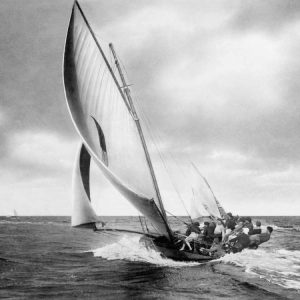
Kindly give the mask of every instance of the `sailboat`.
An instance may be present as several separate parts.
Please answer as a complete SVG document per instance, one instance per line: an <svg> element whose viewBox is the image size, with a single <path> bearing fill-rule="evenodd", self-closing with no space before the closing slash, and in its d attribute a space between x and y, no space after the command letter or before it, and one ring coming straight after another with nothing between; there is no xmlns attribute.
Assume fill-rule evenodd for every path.
<svg viewBox="0 0 300 300"><path fill-rule="evenodd" d="M167 257L182 260L208 260L212 257L186 251L179 251L174 233L169 223L161 194L159 185L147 146L140 119L136 111L129 87L125 80L113 45L109 44L118 72L116 75L78 1L75 1L73 7L66 39L63 64L63 75L67 104L72 121L81 141L75 162L73 177L73 199L72 226L90 228L96 230L95 224L102 221L95 212L92 206L90 194L90 167L91 161L96 164L106 178L154 227L156 233L142 232L144 241L150 244ZM204 208L214 217L222 217L217 205L211 205L211 201L207 201ZM194 188L195 199L203 196L201 189ZM196 181L203 183L203 179L195 169Z"/></svg>
<svg viewBox="0 0 300 300"><path fill-rule="evenodd" d="M16 210L17 209L13 209L13 210L12 214L7 216L8 218L17 219L18 219L18 214Z"/></svg>

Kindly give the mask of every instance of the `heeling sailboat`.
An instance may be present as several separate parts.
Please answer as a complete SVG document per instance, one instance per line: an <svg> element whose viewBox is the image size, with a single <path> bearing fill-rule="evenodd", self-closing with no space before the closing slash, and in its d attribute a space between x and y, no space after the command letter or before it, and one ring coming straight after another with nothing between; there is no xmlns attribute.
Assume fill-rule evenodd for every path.
<svg viewBox="0 0 300 300"><path fill-rule="evenodd" d="M66 40L63 67L64 84L67 103L72 120L82 142L76 159L73 178L73 203L72 226L89 227L94 228L99 219L91 206L89 173L91 158L109 181L138 210L148 219L158 233L154 235L146 234L150 241L154 245L169 258L195 260L210 259L209 257L183 251L179 252L175 242L174 235L169 225L157 181L139 119L134 107L130 92L121 71L112 44L110 47L116 63L123 86L121 87L97 39L78 2L75 1L72 11Z"/></svg>

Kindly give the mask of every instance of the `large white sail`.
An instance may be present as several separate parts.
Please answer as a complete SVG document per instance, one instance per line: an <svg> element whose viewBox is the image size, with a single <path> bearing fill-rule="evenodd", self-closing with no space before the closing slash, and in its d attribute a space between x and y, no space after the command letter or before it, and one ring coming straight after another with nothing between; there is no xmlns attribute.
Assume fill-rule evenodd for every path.
<svg viewBox="0 0 300 300"><path fill-rule="evenodd" d="M193 191L193 199L195 203L199 203L198 206L198 210L196 210L194 212L196 215L199 210L199 216L203 216L202 207L204 207L206 211L207 211L209 215L215 218L221 218L221 215L217 204L215 200L215 198L212 192L209 188L206 181L202 179L204 178L203 177L196 167L196 166L192 164L191 170L191 174Z"/></svg>
<svg viewBox="0 0 300 300"><path fill-rule="evenodd" d="M196 192L193 187L192 191L192 195L189 200L189 202L186 208L192 220L193 219L194 219L202 217L206 217L210 215L206 209L204 207L199 199Z"/></svg>
<svg viewBox="0 0 300 300"><path fill-rule="evenodd" d="M87 150L93 158L95 162L112 184L143 214L148 217L155 228L162 234L169 236L170 230L161 210L144 152L136 125L127 103L105 57L88 24L77 2L75 1L70 22L65 46L64 67L64 80L67 102L73 122Z"/></svg>
<svg viewBox="0 0 300 300"><path fill-rule="evenodd" d="M216 197L212 189L207 180L199 171L193 163L192 165L194 169L197 174L197 176L200 176L205 184L207 189L206 190L206 194L210 195L211 197L209 198L211 198L210 202L212 203L216 202L215 203L218 209L220 216L223 218L227 215L225 210L219 201ZM216 206L213 203L214 207Z"/></svg>
<svg viewBox="0 0 300 300"><path fill-rule="evenodd" d="M83 144L81 144L78 152L76 158L73 172L72 187L72 192L73 196L72 203L72 215L71 222L72 226L86 226L84 227L93 226L95 223L100 221L98 217L94 211L91 204L90 195L90 176L89 178L90 170L90 165L91 157Z"/></svg>

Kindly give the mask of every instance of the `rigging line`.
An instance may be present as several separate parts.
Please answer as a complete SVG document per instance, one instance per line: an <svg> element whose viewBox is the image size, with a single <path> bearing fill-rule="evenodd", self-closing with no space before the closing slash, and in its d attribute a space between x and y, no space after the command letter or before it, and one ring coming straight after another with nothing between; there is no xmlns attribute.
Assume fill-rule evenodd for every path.
<svg viewBox="0 0 300 300"><path fill-rule="evenodd" d="M157 133L156 135L157 137L155 138L154 135L155 135L153 131L151 130L150 129L150 125L151 123L145 114L144 111L138 101L136 101L139 111L143 118L144 123L147 129L149 135L152 141L152 143L155 147L157 152L170 180L171 184L172 184L174 189L178 196L188 216L191 218L183 200L179 191L176 186L176 184L168 172L169 171L167 166L166 165L165 160L155 141L155 140L156 139L161 142L162 142L162 139L158 137L160 136ZM179 165L175 159L173 157L173 160L178 168L179 169L180 169ZM172 160L172 157L170 153L168 153L171 158Z"/></svg>
<svg viewBox="0 0 300 300"><path fill-rule="evenodd" d="M191 225L188 223L187 223L178 217L174 215L168 211L167 210L165 211L173 217L177 219L183 223L187 225Z"/></svg>
<svg viewBox="0 0 300 300"><path fill-rule="evenodd" d="M153 229L159 234L160 234L159 230L154 227L152 223L151 224Z"/></svg>
<svg viewBox="0 0 300 300"><path fill-rule="evenodd" d="M145 226L148 233L149 233L149 228L148 227L146 218L144 216Z"/></svg>
<svg viewBox="0 0 300 300"><path fill-rule="evenodd" d="M143 232L145 232L144 228L141 217L139 214L139 219Z"/></svg>
<svg viewBox="0 0 300 300"><path fill-rule="evenodd" d="M120 232L125 233L131 234L135 234L144 235L148 237L156 238L158 235L155 234L157 233L146 233L134 230L126 229L102 228L97 228L96 232L95 230L94 232L98 234L102 234L120 236Z"/></svg>

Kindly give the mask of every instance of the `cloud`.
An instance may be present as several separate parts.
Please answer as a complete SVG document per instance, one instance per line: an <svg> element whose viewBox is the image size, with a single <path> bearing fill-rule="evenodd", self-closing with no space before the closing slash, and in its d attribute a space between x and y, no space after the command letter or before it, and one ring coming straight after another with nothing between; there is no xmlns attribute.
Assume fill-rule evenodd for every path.
<svg viewBox="0 0 300 300"><path fill-rule="evenodd" d="M9 214L15 207L20 214L32 215L36 214L49 215L58 214L62 215L70 213L71 185L71 178L73 163L75 156L75 152L79 144L79 140L66 139L65 137L50 131L37 131L26 130L14 133L7 141L7 152L1 161L1 171L0 179L2 183L0 198L5 200L2 204L2 213Z"/></svg>
<svg viewBox="0 0 300 300"><path fill-rule="evenodd" d="M206 1L121 1L117 0L102 2L88 0L80 2L105 51L109 42L114 42L118 54L128 73L129 83L133 83L132 93L138 107L143 110L142 119L147 122L157 143L164 152L175 156L182 162L188 157L197 163L227 207L246 212L259 206L261 211L268 211L268 202L280 206L282 197L294 204L299 188L295 181L299 179L300 145L299 89L300 64L297 59L300 48L299 2L295 1L234 1L230 3ZM1 111L0 115L1 137L1 162L4 173L2 195L16 200L24 194L34 205L28 211L38 212L39 204L42 211L54 212L61 207L66 213L69 208L69 181L78 139L67 111L62 84L61 65L64 40L72 3L68 1L57 1L49 3L30 1L23 5L7 0L1 4L0 55L1 79ZM118 198L103 180L98 178L95 198L114 199ZM9 192L13 186L15 190L13 197ZM165 182L167 191L172 188ZM240 205L240 199L246 200Z"/></svg>
<svg viewBox="0 0 300 300"><path fill-rule="evenodd" d="M77 146L81 142L74 140L67 139L54 132L36 131L28 131L18 132L13 135L9 141L9 150L11 159L17 163L23 163L45 169L58 169L62 170L71 168L70 161L70 157L74 156L74 152Z"/></svg>
<svg viewBox="0 0 300 300"><path fill-rule="evenodd" d="M4 177L9 177L13 180L26 180L35 179L39 177L46 177L61 176L67 172L70 172L72 167L72 158L74 158L76 149L80 139L66 139L65 137L53 132L47 131L37 131L25 130L20 132L16 132L7 139L5 145L6 145L4 154L1 158L2 169L5 174Z"/></svg>
<svg viewBox="0 0 300 300"><path fill-rule="evenodd" d="M169 137L179 147L183 145L206 147L207 151L213 151L224 147L252 153L267 161L272 165L282 163L299 163L299 153L294 149L299 149L299 137L297 133L299 126L299 101L297 101L299 86L294 79L300 67L288 60L295 55L294 48L300 44L299 38L295 38L295 33L299 28L299 24L295 23L286 34L275 37L256 32L241 34L227 32L219 36L211 38L210 42L206 42L207 54L202 64L196 64L197 56L193 55L189 56L183 55L184 59L179 56L174 61L173 65L165 65L157 71L153 84L155 104L160 101L165 104L163 109L152 110L153 123L158 123L156 127L168 130ZM149 104L143 104L151 113L152 100L149 95ZM292 143L296 147L289 147Z"/></svg>
<svg viewBox="0 0 300 300"><path fill-rule="evenodd" d="M4 1L1 5L1 19L0 40L1 46L0 67L2 71L0 84L1 90L1 106L5 111L6 116L10 121L6 123L6 131L13 130L21 130L25 127L30 128L56 129L65 134L70 134L72 126L68 119L65 105L62 81L61 66L64 40L67 27L69 9L72 7L70 1L55 1L51 3L38 3L34 1L27 1L25 6L16 1Z"/></svg>
<svg viewBox="0 0 300 300"><path fill-rule="evenodd" d="M232 25L234 29L244 30L265 30L269 32L275 34L279 32L277 31L285 28L285 27L298 20L300 15L300 5L298 1L294 0L281 1L279 0L261 1L257 0L253 1L246 0L238 3L236 13L232 21Z"/></svg>

